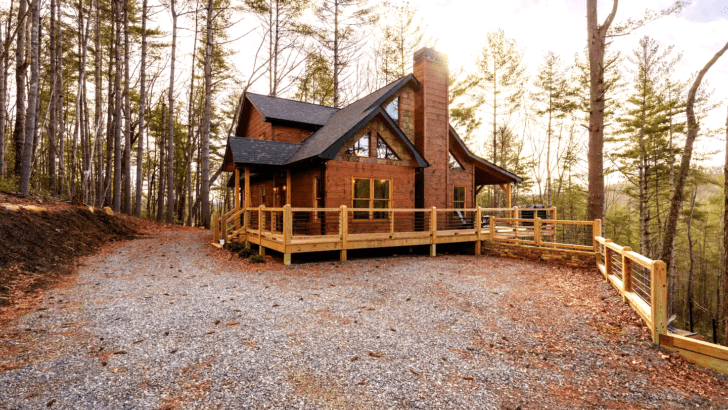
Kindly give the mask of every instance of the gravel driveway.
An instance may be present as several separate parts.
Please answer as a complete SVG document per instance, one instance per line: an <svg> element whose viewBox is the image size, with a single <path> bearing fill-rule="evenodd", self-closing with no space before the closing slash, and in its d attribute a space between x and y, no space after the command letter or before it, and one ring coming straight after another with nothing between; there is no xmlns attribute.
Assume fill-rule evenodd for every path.
<svg viewBox="0 0 728 410"><path fill-rule="evenodd" d="M299 264L287 267L275 260L253 266L209 245L210 236L198 230L174 230L108 247L104 252L81 261L76 285L48 292L37 308L0 333L0 365L0 408L133 409L180 408L423 408L491 409L510 408L727 408L727 378L686 364L677 356L651 347L644 326L595 273L555 267L540 263L463 255L393 257Z"/></svg>

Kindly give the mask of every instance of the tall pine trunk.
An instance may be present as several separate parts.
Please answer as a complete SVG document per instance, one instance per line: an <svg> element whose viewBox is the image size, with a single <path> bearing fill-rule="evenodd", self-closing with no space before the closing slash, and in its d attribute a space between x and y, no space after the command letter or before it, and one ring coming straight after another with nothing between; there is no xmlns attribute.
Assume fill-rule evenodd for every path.
<svg viewBox="0 0 728 410"><path fill-rule="evenodd" d="M16 110L15 123L13 132L14 154L14 173L16 177L20 177L21 173L23 153L23 149L25 138L25 130L26 112L25 108L26 90L25 84L28 65L25 53L26 48L25 44L26 38L27 4L27 0L19 0L18 21L19 28L17 33L16 50L16 71L15 75L16 83Z"/></svg>
<svg viewBox="0 0 728 410"><path fill-rule="evenodd" d="M604 114L605 104L604 60L607 32L615 17L619 1L614 0L612 10L601 26L598 22L597 9L597 0L587 0L588 46L590 73L590 104L589 127L588 160L588 191L587 220L603 219L605 207L604 188L603 149Z"/></svg>
<svg viewBox="0 0 728 410"><path fill-rule="evenodd" d="M142 37L141 60L140 98L139 109L139 133L137 151L136 186L135 204L136 202L135 215L141 217L142 204L143 166L143 150L145 126L146 83L146 75L145 71L146 67L147 37L146 30L147 8L147 0L143 0L142 13Z"/></svg>
<svg viewBox="0 0 728 410"><path fill-rule="evenodd" d="M39 93L39 63L40 43L39 39L40 17L40 0L33 0L31 7L31 31L30 46L31 60L30 64L31 68L31 76L29 86L28 104L25 131L26 132L23 150L20 188L19 190L21 195L25 196L29 195L31 170L33 158L33 145L37 123L37 113Z"/></svg>
<svg viewBox="0 0 728 410"><path fill-rule="evenodd" d="M168 99L169 109L168 117L169 125L168 146L167 159L168 163L167 180L167 212L166 221L171 224L174 220L174 133L174 79L175 75L176 45L177 15L175 7L175 0L170 0L170 7L173 21L172 36L171 57L170 78L170 83Z"/></svg>
<svg viewBox="0 0 728 410"><path fill-rule="evenodd" d="M188 208L188 213L185 225L192 226L192 213L193 207L191 183L191 165L193 157L193 143L192 139L193 129L193 103L195 99L195 79L196 57L196 53L192 53L190 84L190 91L188 105L188 127L186 157L185 163L186 169L186 179L185 183L186 201ZM199 14L195 11L195 25L193 46L193 50L197 49L198 32L199 28L198 19ZM181 207L180 219L183 220L185 208ZM196 4L196 10L199 9L199 1Z"/></svg>
<svg viewBox="0 0 728 410"><path fill-rule="evenodd" d="M125 0L123 16L124 20L124 114L124 168L123 172L124 178L123 184L124 200L124 213L132 215L131 190L131 111L129 91L129 62L130 58L129 51L129 20L128 16L129 2Z"/></svg>
<svg viewBox="0 0 728 410"><path fill-rule="evenodd" d="M49 190L52 195L56 195L57 190L56 167L56 153L54 148L56 132L56 96L55 92L57 79L56 42L56 32L55 27L56 23L55 0L51 0L50 5L51 10L50 21L50 60L51 94L48 109L50 112L50 122L48 128L48 134L49 144L52 149L49 149L49 162L48 166L49 176ZM0 137L0 141L4 140ZM5 106L2 103L0 106Z"/></svg>
<svg viewBox="0 0 728 410"><path fill-rule="evenodd" d="M103 204L104 194L104 182L103 173L104 167L102 147L102 138L101 125L103 108L102 105L102 80L101 76L102 66L102 57L100 41L100 17L99 0L96 0L94 38L95 54L95 103L94 108L95 114L94 118L95 128L94 136L97 155L96 174L96 185L95 206L100 208Z"/></svg>
<svg viewBox="0 0 728 410"><path fill-rule="evenodd" d="M157 213L156 218L159 222L164 220L164 211L165 175L164 171L166 166L165 159L165 152L167 128L165 122L166 114L167 114L165 105L163 102L161 111L162 121L161 134L159 146L159 170L158 185L157 208Z"/></svg>
<svg viewBox="0 0 728 410"><path fill-rule="evenodd" d="M2 33L3 26L0 23L0 178L4 177L6 170L5 134L6 124L6 113L5 108L7 92L7 78L8 70L7 55L3 52L8 50L9 43L5 41L10 38L9 23L10 18L8 18L8 27L5 32L5 36ZM10 16L12 14L12 2L11 4Z"/></svg>
<svg viewBox="0 0 728 410"><path fill-rule="evenodd" d="M725 325L725 344L728 345L728 323L725 322L728 320L728 114L726 120L726 154L724 168L724 220L723 224L724 234L723 241L724 239L724 248L723 259L724 263L723 280L723 296L724 294L723 318Z"/></svg>
<svg viewBox="0 0 728 410"><path fill-rule="evenodd" d="M119 213L121 208L122 161L121 138L121 110L122 106L121 79L121 56L120 52L121 44L121 0L114 1L115 27L115 69L114 116L114 170L113 193L113 211Z"/></svg>
<svg viewBox="0 0 728 410"><path fill-rule="evenodd" d="M206 21L206 36L205 59L205 100L204 123L201 138L201 163L202 167L201 184L202 209L202 223L205 228L209 229L210 225L209 193L209 136L210 132L212 79L211 66L213 39L212 17L213 9L213 4L212 0L208 0L207 4Z"/></svg>

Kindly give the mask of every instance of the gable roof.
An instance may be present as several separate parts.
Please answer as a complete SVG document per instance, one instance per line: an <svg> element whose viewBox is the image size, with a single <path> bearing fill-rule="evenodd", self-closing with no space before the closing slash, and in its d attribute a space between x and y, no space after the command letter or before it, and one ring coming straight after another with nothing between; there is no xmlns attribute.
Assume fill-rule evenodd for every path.
<svg viewBox="0 0 728 410"><path fill-rule="evenodd" d="M452 125L449 125L450 141L454 141L459 148L464 151L468 158L474 162L475 166L475 171L476 185L480 185L477 180L487 185L491 184L506 183L510 182L515 183L522 182L524 179L474 154L469 150Z"/></svg>
<svg viewBox="0 0 728 410"><path fill-rule="evenodd" d="M228 139L228 145L226 149L230 151L235 165L268 165L277 166L284 165L287 159L300 148L301 144L276 141L259 140L250 138L238 137L232 137ZM226 158L228 157L226 151Z"/></svg>
<svg viewBox="0 0 728 410"><path fill-rule="evenodd" d="M338 109L331 107L275 97L246 92L239 119L245 118L251 107L254 107L263 117L263 122L276 122L308 127L316 129L326 124L329 119ZM244 125L244 121L238 121L236 132L236 136L243 136Z"/></svg>
<svg viewBox="0 0 728 410"><path fill-rule="evenodd" d="M414 75L410 74L395 81L343 108L332 114L328 122L321 128L306 138L298 150L286 163L289 164L315 157L326 159L333 159L343 144L366 124L379 115L384 119L412 152L419 167L426 167L430 166L399 128L386 113L381 106L388 98L404 86L411 83L416 87L421 86Z"/></svg>

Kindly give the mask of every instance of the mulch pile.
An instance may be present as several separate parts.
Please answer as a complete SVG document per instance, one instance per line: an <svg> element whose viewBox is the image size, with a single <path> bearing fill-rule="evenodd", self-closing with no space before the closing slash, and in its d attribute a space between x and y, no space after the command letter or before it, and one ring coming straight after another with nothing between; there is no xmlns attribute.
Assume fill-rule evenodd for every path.
<svg viewBox="0 0 728 410"><path fill-rule="evenodd" d="M40 205L35 211L21 207L17 209L0 208L0 309L4 310L13 309L41 290L59 282L74 272L74 260L79 257L90 254L108 242L134 238L137 231L135 222L129 218L108 215L97 209L93 212L86 207L65 206L61 207ZM2 311L0 322L10 318Z"/></svg>

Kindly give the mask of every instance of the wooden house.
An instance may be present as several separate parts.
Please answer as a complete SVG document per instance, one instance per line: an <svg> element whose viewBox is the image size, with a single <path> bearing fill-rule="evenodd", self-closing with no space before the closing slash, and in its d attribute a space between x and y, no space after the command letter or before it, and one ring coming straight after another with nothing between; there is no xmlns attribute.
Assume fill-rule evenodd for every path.
<svg viewBox="0 0 728 410"><path fill-rule="evenodd" d="M341 206L369 210L354 212L350 228L386 222L390 214L379 210L409 208L474 208L477 193L486 185L500 185L506 192L510 209L510 184L521 182L521 178L473 154L449 124L447 55L425 47L414 54L414 73L399 79L341 109L249 93L245 95L235 135L228 140L223 167L225 171L235 173L229 184L237 188L236 207L282 207L287 204L295 208L337 208ZM326 231L315 212L293 216L302 223L296 224L298 231Z"/></svg>

